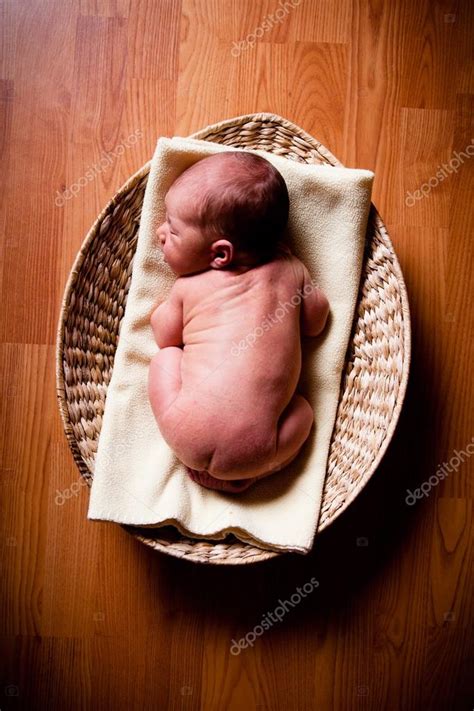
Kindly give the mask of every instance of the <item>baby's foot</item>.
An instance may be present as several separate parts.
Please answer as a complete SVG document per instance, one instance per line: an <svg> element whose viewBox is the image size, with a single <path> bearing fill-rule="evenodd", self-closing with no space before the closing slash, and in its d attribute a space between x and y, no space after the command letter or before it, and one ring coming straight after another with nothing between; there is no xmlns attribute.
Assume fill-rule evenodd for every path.
<svg viewBox="0 0 474 711"><path fill-rule="evenodd" d="M189 475L192 480L204 487L209 489L232 493L240 493L247 489L256 481L258 477L235 480L222 480L212 476L205 470L200 471L186 467Z"/></svg>

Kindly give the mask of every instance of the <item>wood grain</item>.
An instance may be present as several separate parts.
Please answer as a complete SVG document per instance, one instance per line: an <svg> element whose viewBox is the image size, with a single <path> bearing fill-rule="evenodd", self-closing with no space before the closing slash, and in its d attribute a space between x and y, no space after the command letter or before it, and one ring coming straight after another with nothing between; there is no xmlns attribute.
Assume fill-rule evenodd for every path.
<svg viewBox="0 0 474 711"><path fill-rule="evenodd" d="M472 144L474 76L472 59L473 5L466 1L303 0L236 57L231 52L285 3L248 0L1 0L1 213L0 268L1 601L0 709L13 709L332 710L472 709L472 468L469 456L411 507L404 498L473 441L472 394L472 222L473 161L468 157L436 183L437 169ZM373 199L388 227L407 282L413 327L413 361L408 392L397 432L376 475L350 509L318 539L308 557L287 556L259 565L233 569L193 565L150 551L114 525L86 521L88 492L81 483L64 436L55 397L54 364L56 329L64 286L76 254L94 218L121 184L151 157L159 135L184 135L227 117L266 110L287 117L321 140L345 165L375 170ZM231 654L232 641L243 637L314 576L320 585L238 655ZM407 196L431 181L427 195L410 203ZM139 129L141 138L127 147L127 139ZM95 176L78 183L96 165ZM75 184L77 192L57 201Z"/></svg>

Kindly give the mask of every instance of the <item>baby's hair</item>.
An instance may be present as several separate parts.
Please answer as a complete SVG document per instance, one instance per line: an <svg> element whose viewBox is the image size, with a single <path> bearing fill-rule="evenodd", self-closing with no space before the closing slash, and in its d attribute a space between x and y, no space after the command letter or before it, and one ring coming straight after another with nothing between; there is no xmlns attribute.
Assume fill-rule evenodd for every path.
<svg viewBox="0 0 474 711"><path fill-rule="evenodd" d="M280 173L269 161L251 151L225 151L208 157L199 161L182 173L172 186L189 181L190 195L196 214L196 225L213 237L228 238L237 249L257 255L265 260L273 256L278 243L283 237L288 220L289 206L289 196L285 181ZM210 185L206 179L210 174L218 178L218 185Z"/></svg>

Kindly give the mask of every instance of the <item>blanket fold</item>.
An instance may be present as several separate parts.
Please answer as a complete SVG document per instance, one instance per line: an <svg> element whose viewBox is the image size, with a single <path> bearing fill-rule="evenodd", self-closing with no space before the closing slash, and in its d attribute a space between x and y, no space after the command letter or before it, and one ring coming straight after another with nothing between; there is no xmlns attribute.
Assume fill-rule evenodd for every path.
<svg viewBox="0 0 474 711"><path fill-rule="evenodd" d="M303 364L299 388L314 408L315 423L300 453L292 463L280 472L263 479L241 495L232 495L206 489L191 481L182 465L162 437L153 415L147 396L148 366L157 349L149 322L153 308L166 298L176 277L167 264L162 262L154 237L156 228L164 219L164 196L175 178L196 161L217 152L236 149L196 139L176 137L159 138L151 164L143 205L129 293L107 396L87 517L92 520L107 520L139 527L173 525L182 533L191 537L220 540L230 533L245 542L270 550L305 553L311 549L319 518L330 442L338 404L341 377L358 293L373 178L372 171L301 163L262 151L255 151L271 162L283 175L290 194L289 247L306 265L314 281L323 289L330 303L330 315L324 332L316 338L303 338L302 354Z"/></svg>

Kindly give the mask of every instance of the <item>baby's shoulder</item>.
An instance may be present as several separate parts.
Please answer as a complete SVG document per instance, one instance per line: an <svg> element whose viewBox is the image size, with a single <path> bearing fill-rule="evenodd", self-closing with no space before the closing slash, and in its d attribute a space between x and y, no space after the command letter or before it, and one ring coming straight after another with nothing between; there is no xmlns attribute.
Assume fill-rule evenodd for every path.
<svg viewBox="0 0 474 711"><path fill-rule="evenodd" d="M176 291L182 304L185 309L191 309L197 304L205 300L209 303L212 298L219 298L223 281L219 279L219 270L211 270L178 277L175 282Z"/></svg>
<svg viewBox="0 0 474 711"><path fill-rule="evenodd" d="M305 271L304 263L288 249L288 251L279 252L277 257L275 260L275 267L287 274L292 275L298 284L298 286L304 281Z"/></svg>

